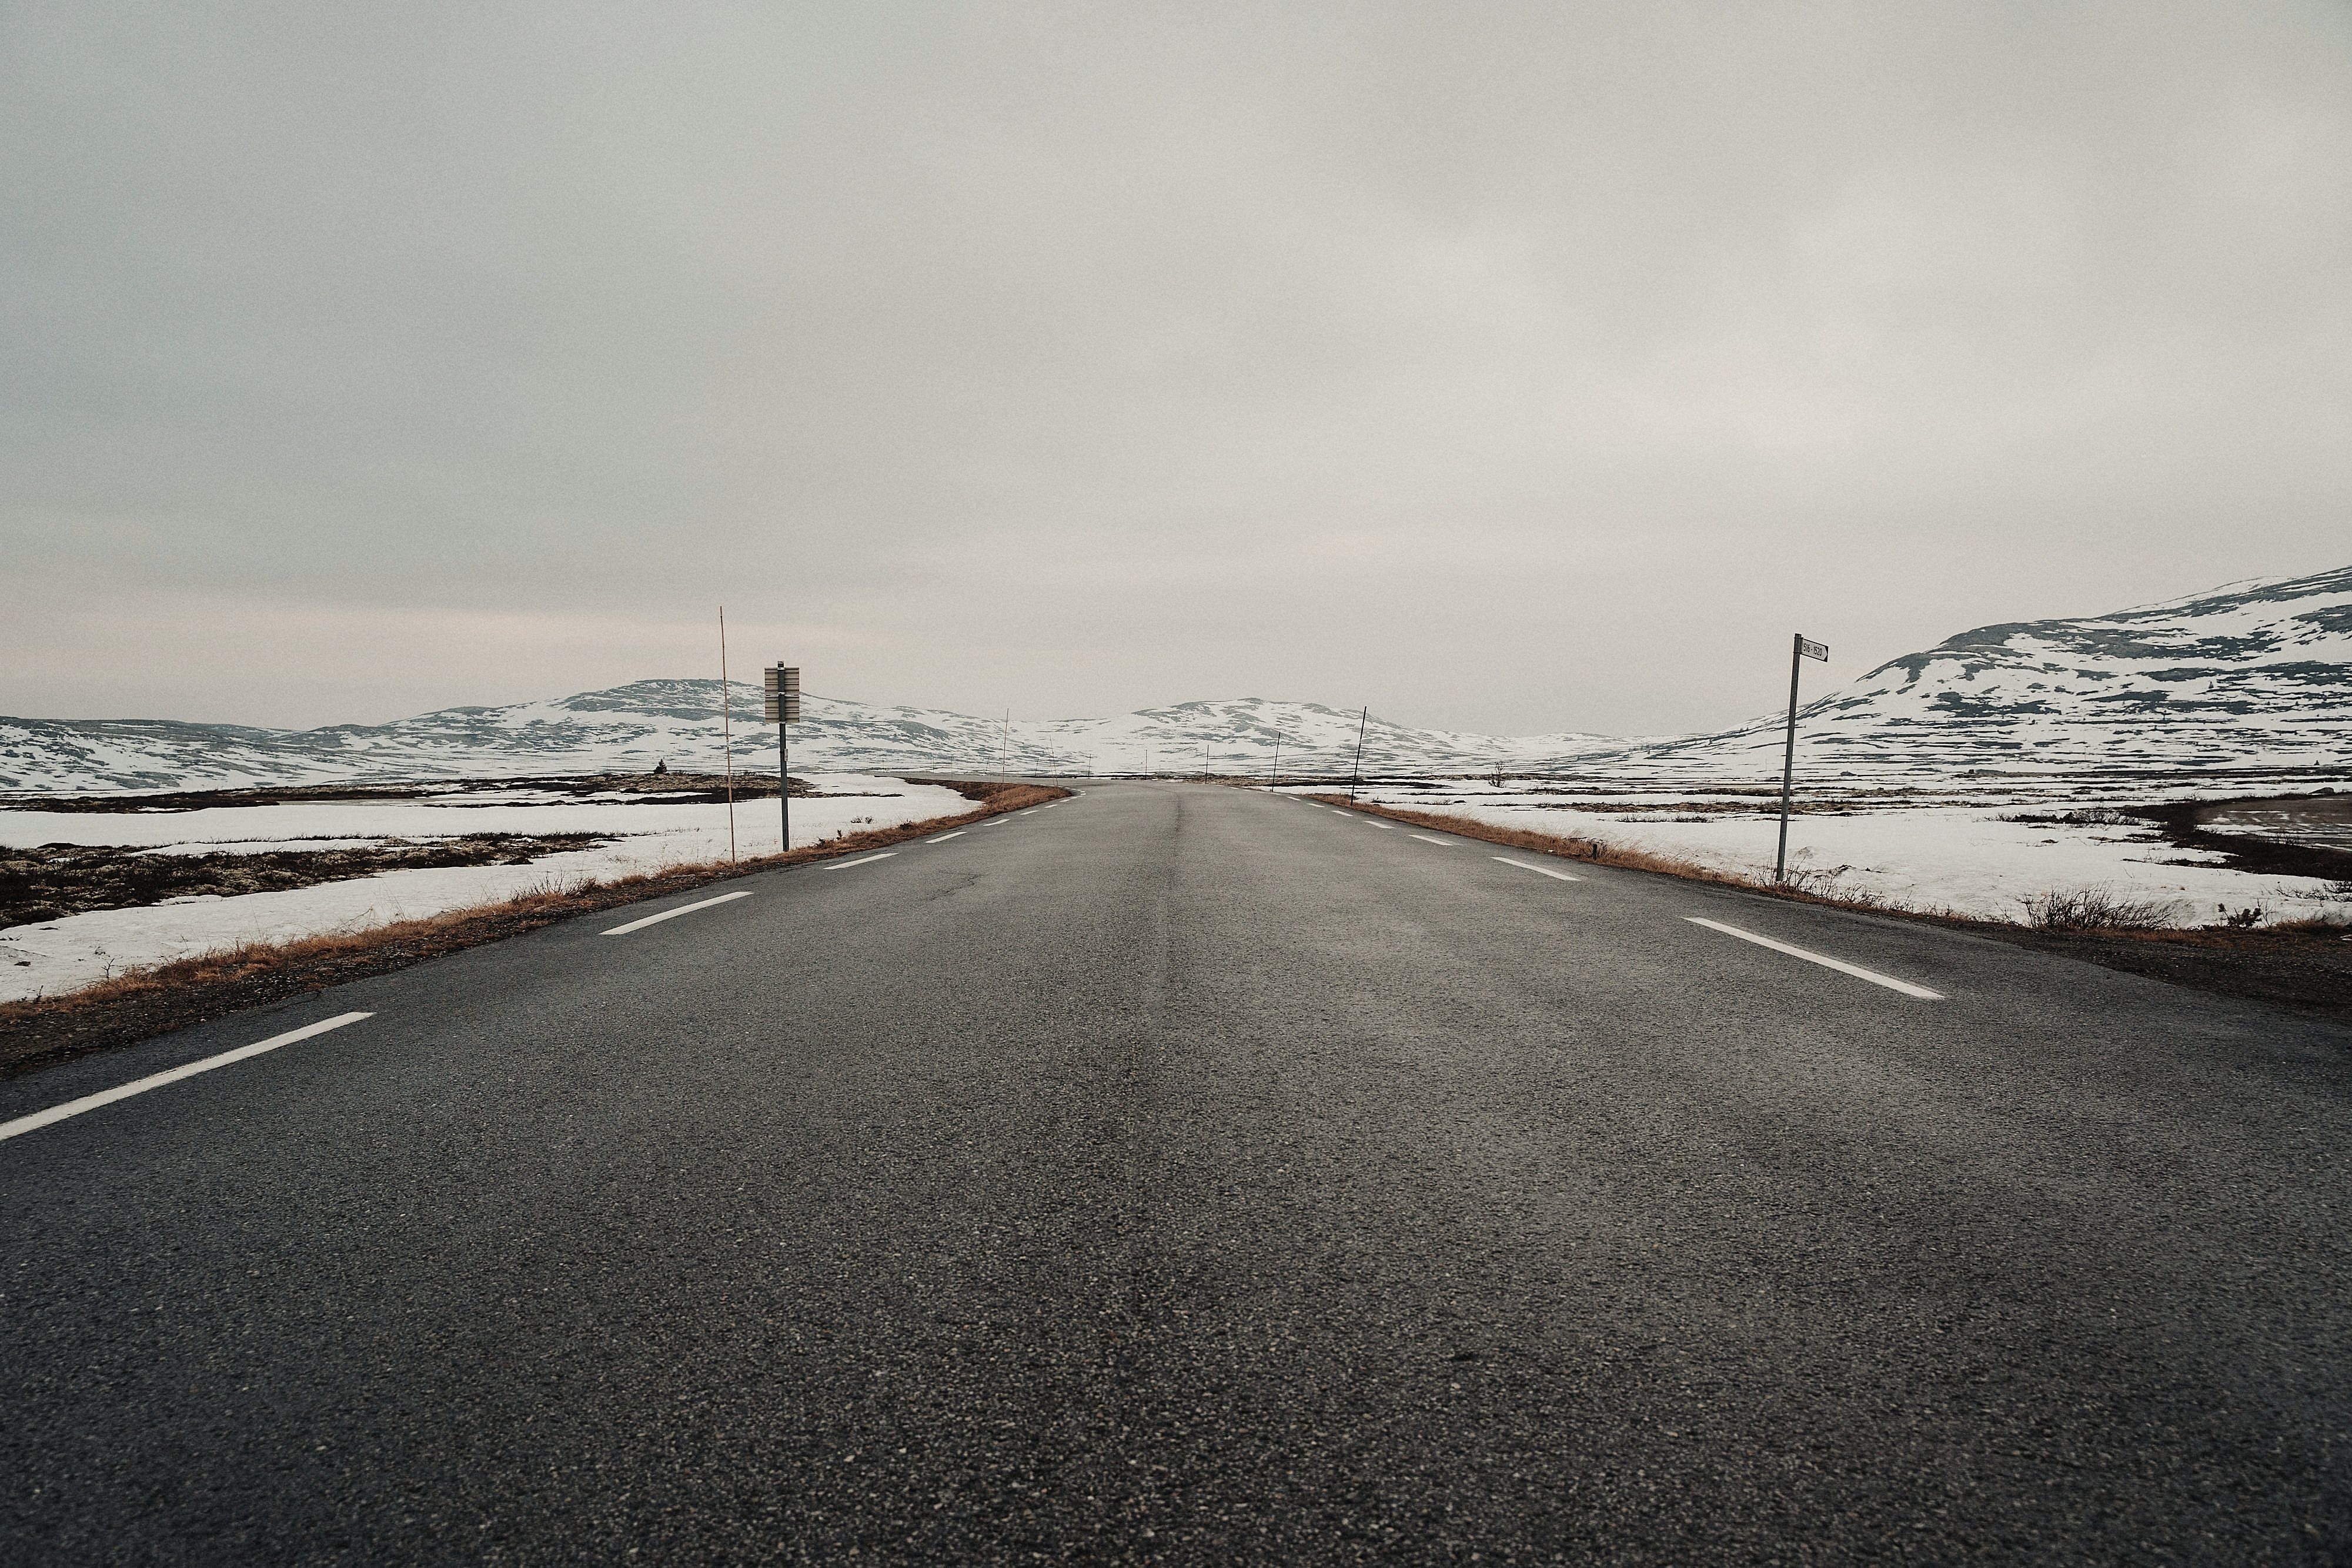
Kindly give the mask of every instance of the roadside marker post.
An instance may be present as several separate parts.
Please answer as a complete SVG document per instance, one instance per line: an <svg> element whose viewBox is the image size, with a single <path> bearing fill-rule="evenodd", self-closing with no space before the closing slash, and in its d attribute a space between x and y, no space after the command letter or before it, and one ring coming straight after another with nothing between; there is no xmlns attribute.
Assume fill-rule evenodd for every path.
<svg viewBox="0 0 2352 1568"><path fill-rule="evenodd" d="M1784 758L1784 768L1775 871L1775 883L1784 881L1792 789L1794 745L1796 735L1800 673L1802 659L1811 658L1826 663L1830 654L1828 646L1796 633L1793 642Z"/></svg>
<svg viewBox="0 0 2352 1568"><path fill-rule="evenodd" d="M1360 716L1360 731L1354 763L1351 771L1351 784L1349 798L1351 804L1355 802L1360 781L1360 765L1366 726L1368 722L1369 708L1367 704Z"/></svg>
<svg viewBox="0 0 2352 1568"><path fill-rule="evenodd" d="M801 674L798 667L775 664L763 670L765 721L777 726L779 740L779 776L782 851L790 852L789 780L787 732L789 725L801 719Z"/></svg>

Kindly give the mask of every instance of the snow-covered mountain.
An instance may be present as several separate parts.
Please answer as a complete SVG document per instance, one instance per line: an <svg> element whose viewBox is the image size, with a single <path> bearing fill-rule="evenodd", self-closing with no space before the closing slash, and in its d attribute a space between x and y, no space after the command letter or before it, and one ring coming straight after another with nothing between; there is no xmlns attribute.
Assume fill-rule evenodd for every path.
<svg viewBox="0 0 2352 1568"><path fill-rule="evenodd" d="M1800 758L1808 776L1951 778L1975 770L2033 772L2157 768L2352 768L2352 567L2311 577L2245 583L2107 616L1986 626L1889 663L1809 704L1803 711ZM388 724L290 731L159 721L0 720L0 789L103 790L650 769L715 770L722 763L720 682L674 678L502 707L457 707ZM1285 774L1346 774L1355 755L1359 713L1310 704L1249 699L1187 703L1105 718L1001 723L944 710L879 706L811 695L791 741L795 771L973 773L1269 772L1279 747ZM1363 729L1366 774L1571 771L1583 777L1748 779L1778 776L1781 718L1773 714L1727 732L1638 742L1581 734L1496 737L1400 727L1373 716ZM737 767L772 768L774 733L758 723L759 689L732 686Z"/></svg>
<svg viewBox="0 0 2352 1568"><path fill-rule="evenodd" d="M346 725L299 732L172 722L0 719L0 789L25 790L145 789L649 769L662 760L674 770L715 771L723 762L721 687L716 679L649 680L554 700L449 709L382 726ZM908 773L1267 772L1279 756L1285 773L1346 771L1353 762L1360 716L1314 705L1251 699L1191 703L1099 719L998 722L942 710L877 706L809 695L790 739L794 770ZM1582 734L1498 739L1399 727L1373 716L1363 728L1366 771L1465 771L1505 764L1518 770L1619 741ZM738 768L774 768L774 730L757 722L762 698L757 686L732 685L732 736Z"/></svg>
<svg viewBox="0 0 2352 1568"><path fill-rule="evenodd" d="M1801 708L1800 761L1811 775L1948 777L1975 770L2030 773L2141 769L2352 768L2352 567L2311 576L2242 582L2180 599L2102 616L1982 626L1889 663ZM1769 715L1729 731L1626 748L1579 762L1579 771L1619 769L1728 778L1777 776L1783 741L1783 715Z"/></svg>

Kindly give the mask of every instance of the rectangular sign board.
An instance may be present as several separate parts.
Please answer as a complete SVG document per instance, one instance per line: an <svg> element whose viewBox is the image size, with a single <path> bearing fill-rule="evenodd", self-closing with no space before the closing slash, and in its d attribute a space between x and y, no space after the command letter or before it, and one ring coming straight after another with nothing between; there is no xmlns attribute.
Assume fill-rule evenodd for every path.
<svg viewBox="0 0 2352 1568"><path fill-rule="evenodd" d="M1800 635L1797 639L1798 652L1801 656L1825 662L1829 656L1829 650L1826 644L1808 640Z"/></svg>
<svg viewBox="0 0 2352 1568"><path fill-rule="evenodd" d="M801 722L801 706L800 671L798 667L777 665L764 669L765 722L772 724Z"/></svg>

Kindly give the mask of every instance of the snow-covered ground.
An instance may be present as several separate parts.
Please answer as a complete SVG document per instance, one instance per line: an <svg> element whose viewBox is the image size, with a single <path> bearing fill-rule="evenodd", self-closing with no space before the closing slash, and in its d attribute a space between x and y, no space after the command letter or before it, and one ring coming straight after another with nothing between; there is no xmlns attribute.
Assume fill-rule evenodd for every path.
<svg viewBox="0 0 2352 1568"><path fill-rule="evenodd" d="M2352 920L2352 887L2315 878L2252 874L2216 864L2221 857L2176 847L2142 821L2065 823L2006 820L2129 801L2112 795L2085 799L2079 787L2063 798L2021 789L2004 799L1895 799L1846 812L1801 811L1790 819L1790 866L1821 892L1875 897L1904 907L2022 922L2025 901L2055 890L2100 889L2173 905L2181 925L2213 924L2221 913L2260 906L2264 924L2317 916ZM1685 792L1547 800L1517 782L1448 779L1439 788L1386 787L1361 790L1361 800L1552 834L1585 838L1762 882L1771 877L1778 831L1777 805L1772 801Z"/></svg>
<svg viewBox="0 0 2352 1568"><path fill-rule="evenodd" d="M61 993L122 971L250 942L278 942L366 927L487 904L534 889L607 880L675 864L727 858L729 839L726 804L584 801L509 791L448 801L311 802L153 813L0 811L0 845L120 844L168 854L334 848L400 839L419 842L478 833L591 833L611 839L596 847L542 857L527 865L398 871L280 892L183 900L141 908L95 911L41 925L0 929L0 1001ZM791 802L795 847L848 832L963 813L974 804L952 789L863 775L803 775L822 796ZM773 798L735 805L737 852L746 857L777 852L781 816Z"/></svg>

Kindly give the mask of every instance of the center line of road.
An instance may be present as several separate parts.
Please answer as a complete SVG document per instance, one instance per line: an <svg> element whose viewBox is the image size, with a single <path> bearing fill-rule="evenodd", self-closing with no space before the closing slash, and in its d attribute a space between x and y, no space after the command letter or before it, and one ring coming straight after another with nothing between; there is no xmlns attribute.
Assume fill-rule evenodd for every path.
<svg viewBox="0 0 2352 1568"><path fill-rule="evenodd" d="M0 1124L1 1142L100 1107L223 1066L228 1065L373 1016L371 1012L354 1010L266 1040L143 1078Z"/></svg>
<svg viewBox="0 0 2352 1568"><path fill-rule="evenodd" d="M1499 862L1555 879L1574 882L1582 881L1580 876L1553 869L1501 856L1489 857Z"/></svg>
<svg viewBox="0 0 2352 1568"><path fill-rule="evenodd" d="M1454 841L1417 833L1412 833L1408 836L1423 841L1445 847L1453 847Z"/></svg>
<svg viewBox="0 0 2352 1568"><path fill-rule="evenodd" d="M927 841L927 843L934 844L940 843L962 835L966 830L958 830Z"/></svg>
<svg viewBox="0 0 2352 1568"><path fill-rule="evenodd" d="M750 892L735 892L669 910L608 929L602 934L607 936L619 936L693 912L749 896Z"/></svg>
<svg viewBox="0 0 2352 1568"><path fill-rule="evenodd" d="M1846 974L1922 1000L1948 999L1942 994L1854 965L1713 920L1694 916L1685 916L1690 923Z"/></svg>
<svg viewBox="0 0 2352 1568"><path fill-rule="evenodd" d="M872 863L883 859L892 858L896 852L886 852L854 860L833 862L822 868L827 871L835 871Z"/></svg>

